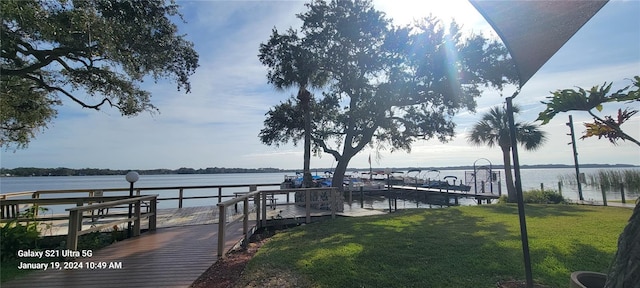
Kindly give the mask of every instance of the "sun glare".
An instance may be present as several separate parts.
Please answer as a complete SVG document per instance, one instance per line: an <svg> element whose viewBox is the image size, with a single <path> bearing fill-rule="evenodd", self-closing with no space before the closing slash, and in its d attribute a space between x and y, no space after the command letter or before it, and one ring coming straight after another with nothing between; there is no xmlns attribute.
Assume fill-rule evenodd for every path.
<svg viewBox="0 0 640 288"><path fill-rule="evenodd" d="M471 4L466 0L429 1L421 0L374 0L373 4L375 8L386 13L389 18L392 18L396 25L403 25L410 24L415 20L423 18L431 14L447 23L453 19L459 24L463 26L463 30L467 31L471 30L476 33L490 31L490 27L483 18Z"/></svg>

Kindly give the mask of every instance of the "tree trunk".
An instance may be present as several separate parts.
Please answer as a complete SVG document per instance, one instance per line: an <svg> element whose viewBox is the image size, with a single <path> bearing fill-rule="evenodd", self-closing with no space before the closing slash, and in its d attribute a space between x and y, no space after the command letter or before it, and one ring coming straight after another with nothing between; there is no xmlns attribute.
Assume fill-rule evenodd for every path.
<svg viewBox="0 0 640 288"><path fill-rule="evenodd" d="M505 174L505 179L507 190L508 200L506 201L513 203L517 202L517 197L514 184L511 168L511 162L510 147L501 147L503 154L503 158Z"/></svg>
<svg viewBox="0 0 640 288"><path fill-rule="evenodd" d="M351 158L352 157L348 157L348 158L343 155L339 161L338 162L333 174L332 185L332 187L335 187L339 189L339 191L343 191L343 188L344 176L346 172L348 164Z"/></svg>
<svg viewBox="0 0 640 288"><path fill-rule="evenodd" d="M298 97L302 106L304 114L304 150L303 177L303 187L308 188L313 186L312 180L312 176L310 170L311 146L311 117L310 104L311 96L309 91L308 91L303 87L299 89Z"/></svg>
<svg viewBox="0 0 640 288"><path fill-rule="evenodd" d="M618 242L618 249L609 270L605 287L610 288L636 287L640 281L640 265L637 260L640 258L640 199L636 199L636 205L627 225L619 237Z"/></svg>

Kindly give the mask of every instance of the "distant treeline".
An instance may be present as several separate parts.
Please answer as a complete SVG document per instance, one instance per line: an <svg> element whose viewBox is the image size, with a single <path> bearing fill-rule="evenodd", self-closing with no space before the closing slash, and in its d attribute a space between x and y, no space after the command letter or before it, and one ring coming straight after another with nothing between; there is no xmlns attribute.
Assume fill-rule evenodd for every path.
<svg viewBox="0 0 640 288"><path fill-rule="evenodd" d="M108 175L123 175L132 170L120 170L89 168L78 169L66 168L62 167L56 168L45 168L22 167L12 169L0 168L0 176L85 176ZM178 169L166 169L134 170L142 175L186 174L212 174L235 173L272 173L301 171L299 170L290 170L274 168L225 168L221 167L205 168L196 169L183 167ZM600 168L607 169L618 168L639 167L634 165L624 164L581 164L580 168ZM573 168L573 165L559 164L542 164L540 165L524 165L520 167L523 169ZM417 168L420 169L459 170L473 170L473 166L451 166L449 167L431 167L427 168L423 167ZM334 169L328 168L311 169L314 174L320 171L331 171ZM393 168L398 171L416 169L415 167L406 167L404 168ZM492 169L503 169L502 165L493 165ZM349 170L368 171L368 168L349 169ZM385 168L373 168L374 172Z"/></svg>
<svg viewBox="0 0 640 288"><path fill-rule="evenodd" d="M58 168L46 168L24 167L11 169L0 168L0 175L5 176L20 176L24 177L29 176L85 176L108 175L123 175L132 170L120 170L104 169L90 168L76 169L60 167ZM225 168L219 167L194 169L192 168L184 168L174 169L176 170L168 169L134 170L142 175L184 174L212 174L235 173L263 173L284 172L285 170L274 168L259 168L255 169L241 168Z"/></svg>

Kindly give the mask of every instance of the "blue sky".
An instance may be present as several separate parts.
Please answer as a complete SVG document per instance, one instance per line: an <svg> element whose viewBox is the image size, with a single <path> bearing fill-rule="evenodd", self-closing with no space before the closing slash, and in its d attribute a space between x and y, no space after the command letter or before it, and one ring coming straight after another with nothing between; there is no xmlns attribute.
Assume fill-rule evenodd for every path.
<svg viewBox="0 0 640 288"><path fill-rule="evenodd" d="M174 84L168 81L147 81L141 85L153 93L152 101L160 110L160 114L145 113L133 118L121 117L117 110L106 108L99 112L83 109L67 100L60 108L58 118L24 150L2 150L1 166L5 168L26 167L51 167L127 169L233 167L259 168L270 167L299 169L302 165L302 147L284 146L278 148L262 145L257 136L269 108L290 96L294 91L278 91L266 84L266 70L257 59L259 43L267 41L272 27L283 30L291 26L297 28L300 24L294 14L305 11L304 1L178 1L187 23L179 23L181 33L186 33L200 55L200 66L191 79L192 93L177 92ZM544 107L540 102L554 90L579 86L586 88L605 82L614 82L614 89L630 84L629 78L640 73L640 1L611 1L530 79L514 102L523 109L517 120L533 121ZM502 164L501 151L497 148L477 147L467 144L465 138L470 127L491 107L504 102L504 97L512 94L516 87L507 87L503 92L487 91L479 99L476 113L463 112L455 117L457 135L452 141L443 144L435 140L419 142L414 145L411 153L383 151L380 159L374 159L374 167L432 167L470 165L479 158L487 158L494 164ZM446 20L454 18L468 31L498 38L490 27L467 1L414 1L380 0L373 3L376 8L383 11L398 24L404 24L431 13ZM542 129L548 133L549 141L537 152L520 151L520 161L523 165L555 163L573 164L567 123L569 113L559 115ZM605 140L587 139L577 141L581 163L622 163L640 165L640 148L628 142L614 146ZM640 139L640 116L636 116L622 127L636 139ZM367 158L372 151L365 150L351 160L350 167L359 168L368 167ZM312 167L335 167L334 159L326 154L312 159ZM573 112L576 131L581 134L584 129L581 123L592 120L586 113ZM608 105L603 112L611 114L624 105Z"/></svg>

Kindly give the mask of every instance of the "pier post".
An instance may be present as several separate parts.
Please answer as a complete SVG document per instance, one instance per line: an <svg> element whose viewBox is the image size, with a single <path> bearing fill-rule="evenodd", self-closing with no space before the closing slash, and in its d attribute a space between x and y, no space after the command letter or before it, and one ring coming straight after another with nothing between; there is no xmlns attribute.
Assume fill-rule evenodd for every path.
<svg viewBox="0 0 640 288"><path fill-rule="evenodd" d="M224 255L225 237L226 215L225 206L223 205L219 205L219 212L218 231L217 256L221 259Z"/></svg>
<svg viewBox="0 0 640 288"><path fill-rule="evenodd" d="M621 183L620 184L621 200L624 205L626 202L624 187L624 185L625 184Z"/></svg>
<svg viewBox="0 0 640 288"><path fill-rule="evenodd" d="M558 184L558 191L561 196L562 196L562 181L559 181Z"/></svg>
<svg viewBox="0 0 640 288"><path fill-rule="evenodd" d="M397 205L398 196L397 193L399 193L395 190L393 190L394 198L394 208L397 213L397 209L398 211Z"/></svg>
<svg viewBox="0 0 640 288"><path fill-rule="evenodd" d="M243 233L244 237L243 246L246 248L249 242L249 232L248 234L249 226L248 222L249 214L249 202L248 197L245 197L243 201L243 206L244 204L243 211Z"/></svg>
<svg viewBox="0 0 640 288"><path fill-rule="evenodd" d="M254 200L254 204L256 208L256 224L258 227L262 227L263 226L261 220L261 210L260 199L259 197L260 193L256 193L253 198Z"/></svg>
<svg viewBox="0 0 640 288"><path fill-rule="evenodd" d="M364 195L363 188L365 188L361 186L360 189L360 205L362 209L364 206Z"/></svg>
<svg viewBox="0 0 640 288"><path fill-rule="evenodd" d="M135 204L134 212L135 218L133 226L133 236L135 237L140 236L141 228L141 201L137 200Z"/></svg>
<svg viewBox="0 0 640 288"><path fill-rule="evenodd" d="M310 224L311 222L311 217L310 213L311 205L311 192L309 189L305 189L305 200L306 220L306 224Z"/></svg>
<svg viewBox="0 0 640 288"><path fill-rule="evenodd" d="M608 206L607 201L606 195L605 188L604 184L601 184L601 189L603 200L603 202L604 206Z"/></svg>
<svg viewBox="0 0 640 288"><path fill-rule="evenodd" d="M185 189L181 188L179 190L179 207L177 208L182 208L183 206L183 190Z"/></svg>
<svg viewBox="0 0 640 288"><path fill-rule="evenodd" d="M78 232L78 212L77 210L73 210L69 212L69 214L68 235L67 236L67 249L73 250L77 250Z"/></svg>
<svg viewBox="0 0 640 288"><path fill-rule="evenodd" d="M544 191L544 183L541 182L540 185L540 190L543 191Z"/></svg>
<svg viewBox="0 0 640 288"><path fill-rule="evenodd" d="M150 201L150 213L152 214L149 218L149 230L152 231L156 230L157 222L157 198L158 197L154 198Z"/></svg>
<svg viewBox="0 0 640 288"><path fill-rule="evenodd" d="M331 215L332 219L335 219L336 215L337 207L337 193L341 193L336 189L338 188L330 188L331 209Z"/></svg>
<svg viewBox="0 0 640 288"><path fill-rule="evenodd" d="M266 208L267 210L266 200L267 194L263 191L262 190L259 194L261 199L261 204L262 220L263 226L266 226L267 217L267 213Z"/></svg>

